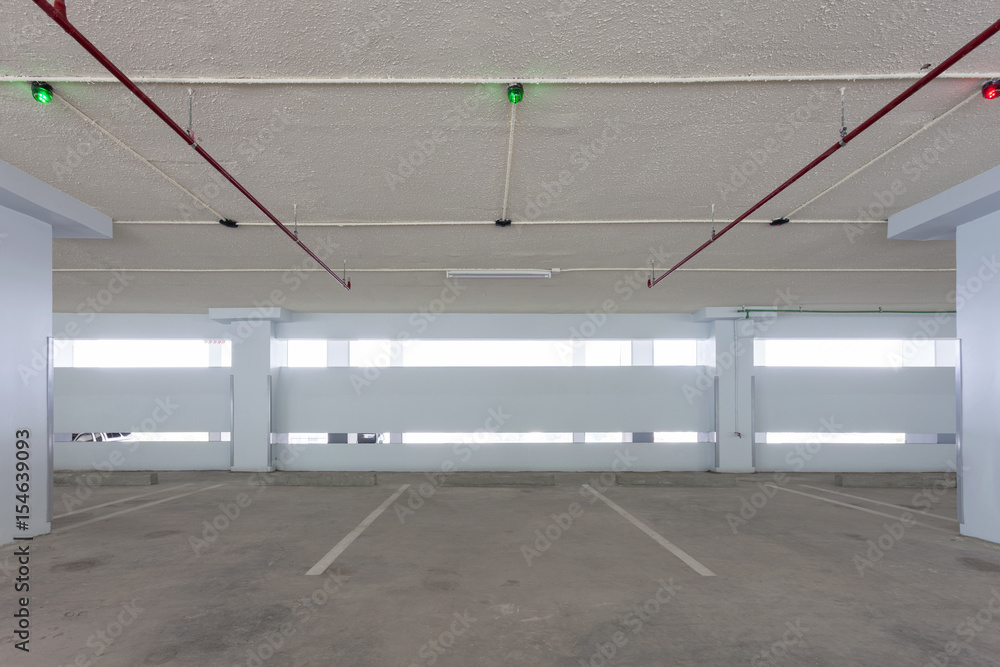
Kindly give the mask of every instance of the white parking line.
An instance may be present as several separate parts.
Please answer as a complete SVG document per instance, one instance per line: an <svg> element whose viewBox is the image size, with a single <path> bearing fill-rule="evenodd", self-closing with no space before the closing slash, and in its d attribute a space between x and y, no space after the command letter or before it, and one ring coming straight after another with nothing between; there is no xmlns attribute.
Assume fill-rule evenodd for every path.
<svg viewBox="0 0 1000 667"><path fill-rule="evenodd" d="M410 485L404 484L369 515L311 568L305 575L310 576L321 575L353 542L363 531L377 519L379 515L387 509Z"/></svg>
<svg viewBox="0 0 1000 667"><path fill-rule="evenodd" d="M52 534L63 532L108 519L131 512L167 502L226 485L221 483L193 491L175 496L166 498L116 512L100 517L77 523L51 531Z"/></svg>
<svg viewBox="0 0 1000 667"><path fill-rule="evenodd" d="M875 504L891 507L913 513L923 514L922 515L959 523L957 519L934 514L929 512L883 502L859 496L844 493L803 484L799 484L799 486L842 496L864 501Z"/></svg>
<svg viewBox="0 0 1000 667"><path fill-rule="evenodd" d="M775 488L788 492L816 499L825 502L864 512L897 520L901 520L901 517L894 515L877 511L847 503L842 502L826 498L779 486L775 486ZM920 523L914 520L914 525L920 525L926 528L949 534L954 534L954 532L926 524Z"/></svg>
<svg viewBox="0 0 1000 667"><path fill-rule="evenodd" d="M587 484L582 486L600 499L627 520L644 532L702 576L715 576L715 574L681 549L644 524L624 509Z"/></svg>
<svg viewBox="0 0 1000 667"><path fill-rule="evenodd" d="M88 507L84 507L61 514L53 516L53 519L56 519L75 514L92 510L127 501L162 493L176 490L183 487L190 486L191 482L161 489L148 493L112 501Z"/></svg>

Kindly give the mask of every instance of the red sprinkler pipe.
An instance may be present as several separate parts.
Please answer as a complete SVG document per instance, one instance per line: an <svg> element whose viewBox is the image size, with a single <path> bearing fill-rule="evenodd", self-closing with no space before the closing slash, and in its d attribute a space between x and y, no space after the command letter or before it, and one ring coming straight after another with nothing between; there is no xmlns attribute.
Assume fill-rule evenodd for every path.
<svg viewBox="0 0 1000 667"><path fill-rule="evenodd" d="M350 290L351 284L340 277L260 202L185 131L173 120L106 56L69 22L65 10L65 0L57 0L54 7L45 0L33 0L36 4L73 38L188 144L262 212L290 238L346 289Z"/></svg>
<svg viewBox="0 0 1000 667"><path fill-rule="evenodd" d="M828 149L737 218L667 271L657 278L647 280L647 286L651 288L705 249L720 237L745 219L774 197L784 190L863 132L903 102L994 35L1000 31L1000 20L998 20L891 101Z"/></svg>

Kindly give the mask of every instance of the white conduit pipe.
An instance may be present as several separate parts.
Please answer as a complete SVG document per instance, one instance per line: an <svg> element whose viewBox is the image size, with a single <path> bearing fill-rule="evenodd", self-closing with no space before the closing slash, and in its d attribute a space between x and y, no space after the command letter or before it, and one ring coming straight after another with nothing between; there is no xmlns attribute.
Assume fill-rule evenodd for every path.
<svg viewBox="0 0 1000 667"><path fill-rule="evenodd" d="M330 220L297 223L301 227L399 227L460 226L483 225L494 226L495 222L480 220L456 221L409 221ZM712 221L708 219L638 219L608 220L595 219L591 220L535 220L520 222L519 226L597 225L650 225L673 224L704 224ZM217 221L161 220L115 220L116 224L129 225L192 225L215 226ZM857 220L833 220L797 219L789 224L857 224ZM268 226L272 223L261 221L241 221L239 226ZM743 224L771 224L771 219L746 219ZM887 222L883 220L872 223Z"/></svg>
<svg viewBox="0 0 1000 667"><path fill-rule="evenodd" d="M511 103L511 110L510 124L506 171L501 220L507 220L509 189L512 165L513 149L515 130L516 114L517 104Z"/></svg>
<svg viewBox="0 0 1000 667"><path fill-rule="evenodd" d="M227 268L213 269L191 268L186 269L170 268L53 268L54 273L243 273L295 273L326 272L320 268L297 268ZM766 273L954 273L956 269L948 268L806 268L784 269L762 268L693 268L677 269L682 272ZM438 268L419 267L415 268L380 268L352 269L353 273L442 273L446 271L469 271L486 270L513 271L525 269L497 268ZM648 273L650 267L581 267L574 268L551 269L554 273L595 272L639 272Z"/></svg>
<svg viewBox="0 0 1000 667"><path fill-rule="evenodd" d="M786 83L803 82L906 81L920 79L923 73L911 73L766 75L746 76L674 77L652 76L622 77L541 77L516 79L523 84L557 84L578 85L597 84L610 85L673 84ZM511 78L455 77L274 77L176 77L136 76L130 78L136 83L152 84L207 85L350 85L391 84L408 85L421 84L436 85L507 84ZM0 82L28 82L41 80L53 83L114 83L118 80L108 75L84 76L64 76L49 74L1 75ZM985 79L1000 78L1000 72L956 73L949 72L939 75L937 79Z"/></svg>

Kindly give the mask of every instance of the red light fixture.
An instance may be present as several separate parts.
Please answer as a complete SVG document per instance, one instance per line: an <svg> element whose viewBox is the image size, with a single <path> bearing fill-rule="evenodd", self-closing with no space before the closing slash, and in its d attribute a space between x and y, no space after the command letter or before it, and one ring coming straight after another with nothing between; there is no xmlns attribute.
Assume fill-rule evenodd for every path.
<svg viewBox="0 0 1000 667"><path fill-rule="evenodd" d="M985 82L982 87L982 94L984 98L989 100L996 99L1000 93L1000 79L995 79L990 81Z"/></svg>

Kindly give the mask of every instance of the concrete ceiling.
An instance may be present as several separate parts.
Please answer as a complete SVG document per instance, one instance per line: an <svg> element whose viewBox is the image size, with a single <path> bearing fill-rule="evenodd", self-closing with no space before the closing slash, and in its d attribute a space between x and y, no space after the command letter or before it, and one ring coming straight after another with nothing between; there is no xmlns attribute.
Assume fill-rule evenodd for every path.
<svg viewBox="0 0 1000 667"><path fill-rule="evenodd" d="M678 6L652 2L511 1L486 8L477 3L237 2L233 0L116 3L69 0L69 18L178 122L187 125L188 91L193 91L194 129L205 148L287 223L297 204L301 238L338 271L346 259L354 289L344 291L68 37L29 0L8 0L0 10L0 158L112 216L115 239L56 241L55 310L76 311L123 270L129 285L102 309L121 312L204 312L210 307L245 306L279 297L291 311L418 312L441 296L447 268L559 268L550 280L466 280L450 312L580 312L599 308L609 298L621 312L688 312L711 305L769 304L790 289L797 305L947 308L954 283L954 244L886 240L886 217L1000 163L996 138L1000 107L977 96L983 78L1000 76L1000 38L994 38L651 291L644 288L651 259L661 272L709 238L711 203L720 228L838 139L841 87L846 88L847 126L853 127L999 17L993 0L868 2L699 2ZM509 229L492 225L502 213L511 107L504 98L505 81L531 81L517 110L509 194ZM49 80L61 99L43 108L31 100L26 80ZM241 221L238 230L217 225L219 215ZM789 215L793 223L776 229L764 222Z"/></svg>

